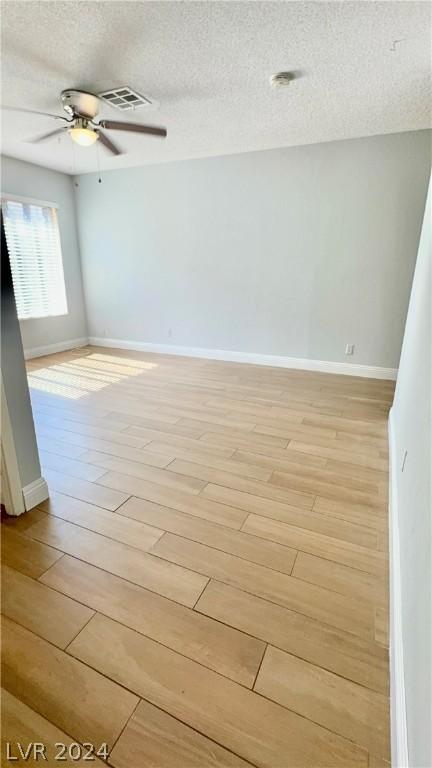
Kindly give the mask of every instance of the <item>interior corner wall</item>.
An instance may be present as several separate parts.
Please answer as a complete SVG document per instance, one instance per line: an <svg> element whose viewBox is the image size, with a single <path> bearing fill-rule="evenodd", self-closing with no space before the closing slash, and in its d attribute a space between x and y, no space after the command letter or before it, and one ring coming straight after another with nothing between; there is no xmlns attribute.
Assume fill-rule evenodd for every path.
<svg viewBox="0 0 432 768"><path fill-rule="evenodd" d="M24 351L83 340L87 338L87 324L82 282L82 275L78 239L73 180L71 176L8 157L1 156L1 192L55 203L59 206L58 216L63 262L68 309L68 314L64 316L22 320L20 324Z"/></svg>
<svg viewBox="0 0 432 768"><path fill-rule="evenodd" d="M400 584L400 608L402 643L402 662L398 674L394 675L396 686L404 685L406 713L406 724L409 764L412 768L429 768L432 764L432 740L431 736L432 706L431 684L432 674L432 495L431 477L432 457L432 414L431 410L432 388L432 241L432 190L430 187L425 213L403 343L393 408L391 414L392 444L391 467L395 492L392 525L397 525L399 542L399 562L391 562L392 570L398 568L397 580ZM392 638L392 646L399 638ZM393 691L392 700L399 692ZM403 764L394 762L395 767Z"/></svg>
<svg viewBox="0 0 432 768"><path fill-rule="evenodd" d="M90 337L283 356L397 368L426 195L431 150L429 130L405 133L131 168L103 173L100 185L96 174L81 175L76 193L81 253ZM355 344L354 356L345 357L345 345Z"/></svg>
<svg viewBox="0 0 432 768"><path fill-rule="evenodd" d="M8 254L5 245L4 229L2 224L1 239L2 243L1 254L1 299L0 303L1 333L1 377L3 392L6 401L8 416L12 425L14 449L22 489L41 479L41 470L32 413L20 331L17 314Z"/></svg>

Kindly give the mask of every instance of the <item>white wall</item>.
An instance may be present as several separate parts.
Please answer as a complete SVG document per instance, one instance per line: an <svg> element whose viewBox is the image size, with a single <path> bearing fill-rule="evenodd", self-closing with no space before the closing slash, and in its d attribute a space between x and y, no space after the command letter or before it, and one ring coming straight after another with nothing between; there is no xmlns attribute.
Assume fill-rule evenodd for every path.
<svg viewBox="0 0 432 768"><path fill-rule="evenodd" d="M426 131L415 132L104 172L101 185L94 174L81 176L76 192L89 336L108 338L393 367L397 367L425 199L430 158L430 134ZM354 357L344 357L346 343L356 344Z"/></svg>
<svg viewBox="0 0 432 768"><path fill-rule="evenodd" d="M392 580L395 568L400 568L400 603L409 764L413 768L430 768L432 761L431 725L432 721L432 593L432 507L431 484L432 462L431 444L432 438L431 407L432 391L431 362L432 340L431 334L432 256L431 228L432 224L431 189L428 198L411 295L393 407L391 413L392 454L391 463L395 494L392 509L392 525L396 526L399 537L400 562L392 561ZM395 651L398 637L392 637L392 646Z"/></svg>
<svg viewBox="0 0 432 768"><path fill-rule="evenodd" d="M83 293L81 267L78 243L73 181L70 176L7 157L1 157L1 192L58 203L58 215L63 261L68 309L67 316L26 320L20 322L24 350L87 337L86 317Z"/></svg>

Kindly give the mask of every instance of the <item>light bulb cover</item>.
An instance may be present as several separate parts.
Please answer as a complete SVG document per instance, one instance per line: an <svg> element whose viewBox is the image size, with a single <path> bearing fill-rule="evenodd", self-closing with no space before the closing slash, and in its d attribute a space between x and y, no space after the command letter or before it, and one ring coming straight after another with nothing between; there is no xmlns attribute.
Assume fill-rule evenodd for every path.
<svg viewBox="0 0 432 768"><path fill-rule="evenodd" d="M68 131L73 141L78 144L82 146L90 146L96 142L98 138L98 133L91 129L84 127L71 127Z"/></svg>

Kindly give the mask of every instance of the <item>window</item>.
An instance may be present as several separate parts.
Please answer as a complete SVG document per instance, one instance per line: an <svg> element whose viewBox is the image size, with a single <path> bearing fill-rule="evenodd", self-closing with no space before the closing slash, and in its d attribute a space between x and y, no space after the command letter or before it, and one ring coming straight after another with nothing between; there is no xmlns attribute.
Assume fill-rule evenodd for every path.
<svg viewBox="0 0 432 768"><path fill-rule="evenodd" d="M6 198L2 200L3 216L18 315L19 319L38 318L63 315L68 312L65 288L61 248L56 208L50 205L15 200Z"/></svg>

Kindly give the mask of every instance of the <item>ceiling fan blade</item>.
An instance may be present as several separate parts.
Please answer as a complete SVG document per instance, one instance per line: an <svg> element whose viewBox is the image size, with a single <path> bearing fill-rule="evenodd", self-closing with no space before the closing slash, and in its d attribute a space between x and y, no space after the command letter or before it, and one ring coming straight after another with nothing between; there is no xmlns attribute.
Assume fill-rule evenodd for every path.
<svg viewBox="0 0 432 768"><path fill-rule="evenodd" d="M99 137L99 141L114 155L118 155L123 154L121 150L100 130L97 131Z"/></svg>
<svg viewBox="0 0 432 768"><path fill-rule="evenodd" d="M46 140L58 135L64 134L68 130L66 126L65 126L49 132L35 137L30 139L26 139L27 143L38 143Z"/></svg>
<svg viewBox="0 0 432 768"><path fill-rule="evenodd" d="M119 121L103 120L99 122L100 127L110 130L118 130L125 131L148 134L164 137L167 137L167 130L162 127L150 126L133 123L128 123Z"/></svg>
<svg viewBox="0 0 432 768"><path fill-rule="evenodd" d="M46 112L32 110L24 108L14 107L6 105L0 105L0 108L5 111L9 111L33 114L49 117L56 119L67 120L65 117L48 113L44 113Z"/></svg>

